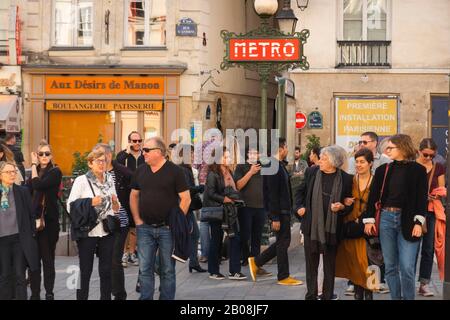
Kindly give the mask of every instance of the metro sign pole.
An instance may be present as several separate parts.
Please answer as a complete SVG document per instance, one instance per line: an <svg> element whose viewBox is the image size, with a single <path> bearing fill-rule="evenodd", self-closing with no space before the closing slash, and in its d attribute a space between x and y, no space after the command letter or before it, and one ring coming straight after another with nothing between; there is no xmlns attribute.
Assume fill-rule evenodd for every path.
<svg viewBox="0 0 450 320"><path fill-rule="evenodd" d="M226 52L220 67L223 70L227 70L231 67L242 67L246 69L258 72L261 82L261 124L260 129L267 129L267 83L270 75L288 70L290 68L300 68L303 70L309 70L309 65L307 59L303 54L303 46L309 36L309 30L305 29L300 32L296 32L291 34L286 34L270 26L269 25L268 17L262 17L262 22L261 27L244 34L238 34L224 30L221 31L221 36L226 46Z"/></svg>

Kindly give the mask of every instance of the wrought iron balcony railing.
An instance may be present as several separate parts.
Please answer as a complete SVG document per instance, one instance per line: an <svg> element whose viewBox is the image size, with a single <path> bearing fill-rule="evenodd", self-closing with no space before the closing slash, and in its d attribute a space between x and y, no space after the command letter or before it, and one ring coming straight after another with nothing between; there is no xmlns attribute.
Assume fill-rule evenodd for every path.
<svg viewBox="0 0 450 320"><path fill-rule="evenodd" d="M337 41L338 47L338 62L336 68L347 68L364 67L387 68L391 68L390 57L390 47L391 41Z"/></svg>

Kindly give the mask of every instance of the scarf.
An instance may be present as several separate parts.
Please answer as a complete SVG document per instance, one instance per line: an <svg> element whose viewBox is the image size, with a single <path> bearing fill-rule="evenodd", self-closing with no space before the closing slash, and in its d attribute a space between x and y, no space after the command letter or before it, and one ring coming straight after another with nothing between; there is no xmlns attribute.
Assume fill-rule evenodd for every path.
<svg viewBox="0 0 450 320"><path fill-rule="evenodd" d="M221 169L222 171L225 187L230 187L237 191L237 189L233 178L229 170L227 169Z"/></svg>
<svg viewBox="0 0 450 320"><path fill-rule="evenodd" d="M112 198L110 192L114 186L110 175L106 173L104 176L104 181L102 184L96 177L90 169L86 174L86 177L89 182L98 189L100 190L100 194L94 194L93 197L98 196L102 196L102 203L98 206L94 207L98 215L98 222L105 219L108 214L112 209Z"/></svg>
<svg viewBox="0 0 450 320"><path fill-rule="evenodd" d="M0 206L2 210L5 210L9 208L9 204L8 195L11 188L9 188L1 184L0 183L1 198L0 202Z"/></svg>
<svg viewBox="0 0 450 320"><path fill-rule="evenodd" d="M326 218L326 223L324 220L323 196L322 181L322 172L318 169L315 179L313 190L311 203L312 213L311 238L312 241L317 243L317 245L313 246L313 249L322 249L327 245L336 245L337 243L336 234L338 214L331 211L331 203L340 202L340 200L342 189L342 176L339 168L337 169L332 188L330 198L330 202L327 209Z"/></svg>

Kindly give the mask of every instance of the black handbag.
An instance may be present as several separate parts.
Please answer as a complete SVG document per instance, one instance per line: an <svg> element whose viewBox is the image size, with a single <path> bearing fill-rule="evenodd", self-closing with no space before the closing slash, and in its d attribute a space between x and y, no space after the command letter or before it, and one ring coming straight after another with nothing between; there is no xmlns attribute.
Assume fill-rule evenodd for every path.
<svg viewBox="0 0 450 320"><path fill-rule="evenodd" d="M222 221L223 219L223 206L219 206L221 207L205 207L201 208L200 215L200 220L203 221L207 222L212 221Z"/></svg>
<svg viewBox="0 0 450 320"><path fill-rule="evenodd" d="M107 215L105 219L102 220L102 223L104 231L111 234L119 230L120 228L120 220L114 216L110 215Z"/></svg>
<svg viewBox="0 0 450 320"><path fill-rule="evenodd" d="M365 226L360 219L357 223L357 221L351 221L344 223L343 229L344 231L344 239L356 239L361 238L365 236L364 230Z"/></svg>
<svg viewBox="0 0 450 320"><path fill-rule="evenodd" d="M202 206L202 201L199 195L200 194L196 194L192 197L190 207L191 210L199 210L201 209L203 205Z"/></svg>

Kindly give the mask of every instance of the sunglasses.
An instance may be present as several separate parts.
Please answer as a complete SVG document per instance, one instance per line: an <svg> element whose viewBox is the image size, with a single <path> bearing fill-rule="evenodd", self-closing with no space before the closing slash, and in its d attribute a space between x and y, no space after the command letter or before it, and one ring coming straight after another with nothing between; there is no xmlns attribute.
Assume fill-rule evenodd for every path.
<svg viewBox="0 0 450 320"><path fill-rule="evenodd" d="M144 153L148 153L152 151L153 150L158 150L156 149L160 150L160 148L142 148L142 150Z"/></svg>
<svg viewBox="0 0 450 320"><path fill-rule="evenodd" d="M45 155L47 157L49 157L51 154L51 152L39 152L38 155L39 157L43 157Z"/></svg>
<svg viewBox="0 0 450 320"><path fill-rule="evenodd" d="M362 145L360 144L366 145L370 142L373 142L373 140L367 141L362 141L364 140L358 142L359 145Z"/></svg>
<svg viewBox="0 0 450 320"><path fill-rule="evenodd" d="M141 143L142 141L142 139L138 139L134 140L130 140L134 143Z"/></svg>
<svg viewBox="0 0 450 320"><path fill-rule="evenodd" d="M428 158L429 158L433 159L435 156L435 154L431 154L425 153L422 152L423 157Z"/></svg>

